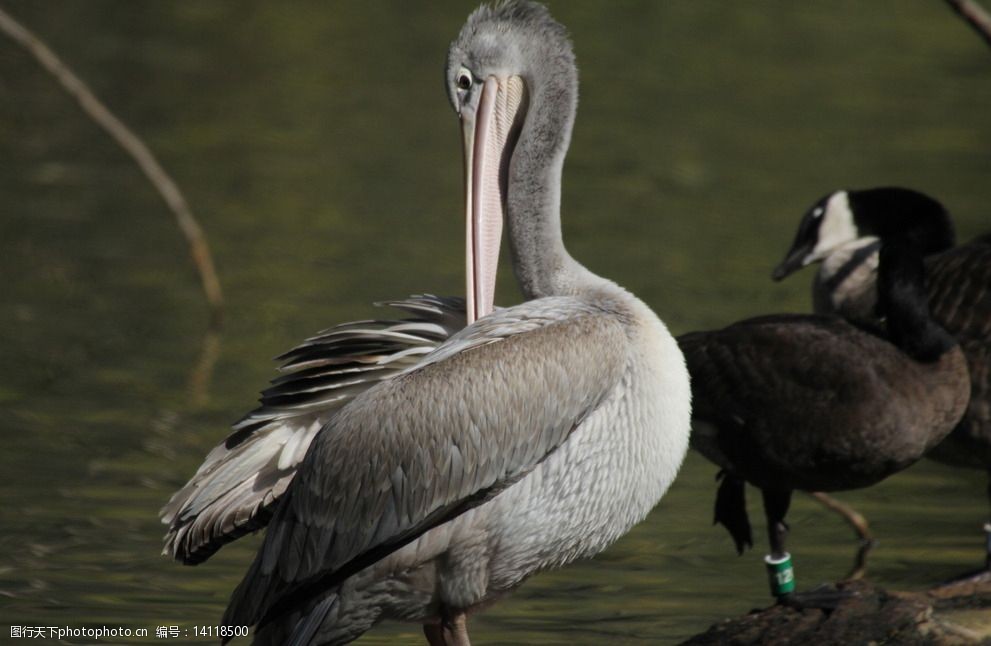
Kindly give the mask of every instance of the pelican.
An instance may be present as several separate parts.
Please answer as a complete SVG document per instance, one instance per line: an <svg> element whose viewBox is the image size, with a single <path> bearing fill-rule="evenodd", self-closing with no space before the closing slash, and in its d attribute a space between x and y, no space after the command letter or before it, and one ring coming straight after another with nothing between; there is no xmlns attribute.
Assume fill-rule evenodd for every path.
<svg viewBox="0 0 991 646"><path fill-rule="evenodd" d="M948 435L966 411L971 389L967 365L958 342L929 314L922 257L943 245L946 221L942 213L923 213L910 231L883 221L864 226L863 232L881 239L878 264L878 310L885 318L885 330L865 330L833 315L772 315L745 320L717 331L691 333L678 338L691 372L696 424L691 445L723 470L715 508L715 520L727 526L739 552L752 541L744 500L744 480L762 489L771 552L766 558L772 594L787 603L796 601L794 572L786 546L786 516L793 490L835 491L867 487L913 464ZM823 237L834 241L857 229L850 222L824 224Z"/></svg>
<svg viewBox="0 0 991 646"><path fill-rule="evenodd" d="M813 283L813 300L815 312L838 314L857 324L870 327L883 326L876 312L878 248L887 236L900 235L915 237L931 236L930 254L926 259L926 297L935 320L957 338L966 357L970 373L971 393L967 412L949 436L927 455L949 465L986 470L991 478L991 234L955 247L952 221L944 206L936 199L914 190L890 186L860 190L839 190L826 195L810 207L802 218L794 243L773 275L778 281L810 263L821 263ZM991 576L991 520L984 524L985 538L984 578ZM936 231L926 225L929 220L941 223Z"/></svg>
<svg viewBox="0 0 991 646"><path fill-rule="evenodd" d="M560 181L577 105L577 73L567 33L540 4L510 2L476 9L449 50L446 78L450 101L461 119L466 170L468 325L404 371L353 396L314 436L274 509L262 547L232 598L223 621L226 626L256 625L256 644L335 644L355 639L383 618L421 623L430 644L469 644L466 616L511 591L534 573L599 553L646 516L674 480L688 446L691 394L684 359L674 339L654 313L632 294L583 267L565 251L560 230ZM496 263L503 220L506 224L516 277L527 301L518 306L492 311Z"/></svg>

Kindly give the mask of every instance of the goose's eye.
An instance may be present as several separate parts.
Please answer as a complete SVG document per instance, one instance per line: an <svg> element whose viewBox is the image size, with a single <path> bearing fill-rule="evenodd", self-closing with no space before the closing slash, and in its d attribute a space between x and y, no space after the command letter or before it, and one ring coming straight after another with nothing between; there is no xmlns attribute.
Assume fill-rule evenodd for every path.
<svg viewBox="0 0 991 646"><path fill-rule="evenodd" d="M459 72L456 81L457 87L461 90L467 90L471 88L473 81L471 74L466 69L462 68Z"/></svg>

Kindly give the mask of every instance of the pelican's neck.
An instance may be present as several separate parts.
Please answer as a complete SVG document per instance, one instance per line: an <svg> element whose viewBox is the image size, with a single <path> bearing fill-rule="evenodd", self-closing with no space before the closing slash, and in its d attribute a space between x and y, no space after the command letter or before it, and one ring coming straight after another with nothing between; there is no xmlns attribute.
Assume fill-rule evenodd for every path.
<svg viewBox="0 0 991 646"><path fill-rule="evenodd" d="M531 91L526 117L509 168L507 187L507 226L515 274L525 297L529 299L551 296L575 295L608 282L585 268L568 253L563 243L560 219L562 170L571 135L577 103L577 75L573 72L529 83Z"/></svg>

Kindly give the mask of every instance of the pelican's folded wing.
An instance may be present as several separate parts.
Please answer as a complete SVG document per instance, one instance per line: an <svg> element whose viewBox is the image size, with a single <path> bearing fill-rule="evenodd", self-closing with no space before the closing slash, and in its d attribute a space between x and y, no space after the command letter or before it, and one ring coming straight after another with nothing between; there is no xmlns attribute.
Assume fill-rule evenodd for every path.
<svg viewBox="0 0 991 646"><path fill-rule="evenodd" d="M233 626L268 622L289 609L310 603L319 593L416 538L429 529L481 503L523 477L565 441L575 427L613 392L627 362L628 344L624 329L613 315L577 299L557 297L537 300L489 315L450 339L418 366L358 396L319 433L271 523L260 553L232 598L224 621Z"/></svg>

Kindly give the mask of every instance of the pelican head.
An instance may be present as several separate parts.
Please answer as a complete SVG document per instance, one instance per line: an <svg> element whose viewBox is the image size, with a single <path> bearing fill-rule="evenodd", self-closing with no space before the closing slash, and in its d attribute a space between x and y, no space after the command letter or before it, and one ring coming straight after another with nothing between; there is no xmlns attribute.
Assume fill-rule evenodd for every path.
<svg viewBox="0 0 991 646"><path fill-rule="evenodd" d="M529 152L546 157L548 151L560 151L561 162L569 141L577 97L577 79L572 48L564 28L552 18L544 6L531 2L513 1L478 8L469 18L449 50L445 80L450 100L461 121L465 164L467 309L469 323L493 310L496 274L503 222L511 208L510 192L515 155L520 139L539 143ZM532 128L527 122L527 113L551 106L561 112L562 101L565 115L556 119L555 128Z"/></svg>

